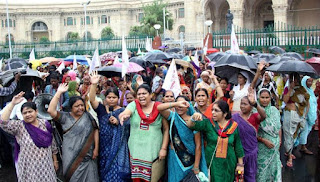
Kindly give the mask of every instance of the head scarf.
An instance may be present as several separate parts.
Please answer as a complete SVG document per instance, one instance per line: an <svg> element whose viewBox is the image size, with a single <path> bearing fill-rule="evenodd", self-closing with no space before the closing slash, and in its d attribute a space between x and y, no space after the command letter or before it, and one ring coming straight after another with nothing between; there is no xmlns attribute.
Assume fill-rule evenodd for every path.
<svg viewBox="0 0 320 182"><path fill-rule="evenodd" d="M138 82L137 84L137 79L140 75L141 78L141 75L137 74L136 73L132 79L131 87L136 93L138 86L139 88Z"/></svg>
<svg viewBox="0 0 320 182"><path fill-rule="evenodd" d="M77 76L76 72L72 70L71 69L68 73L68 77L69 75L71 79L71 81L75 81L76 80L76 76Z"/></svg>
<svg viewBox="0 0 320 182"><path fill-rule="evenodd" d="M68 93L69 97L75 96L79 96L81 94L76 90L77 84L77 82L75 81L70 81L68 84Z"/></svg>
<svg viewBox="0 0 320 182"><path fill-rule="evenodd" d="M70 77L71 80L71 77L70 76L66 74L67 75L63 75L62 82L63 83L65 83L65 81L67 77Z"/></svg>
<svg viewBox="0 0 320 182"><path fill-rule="evenodd" d="M277 94L276 88L273 82L273 77L272 72L267 71L264 73L267 73L270 78L269 87L266 89L268 89L275 94L278 95L278 92ZM266 76L263 76L261 84L257 87L260 89L262 89L264 85L265 77Z"/></svg>
<svg viewBox="0 0 320 182"><path fill-rule="evenodd" d="M309 107L310 105L309 111L307 115L307 121L310 126L314 125L317 118L317 99L312 88L307 87L307 80L311 78L308 76L304 76L301 82L301 84L306 90L310 96L309 101Z"/></svg>
<svg viewBox="0 0 320 182"><path fill-rule="evenodd" d="M248 89L250 85L249 80L249 74L247 72L243 71L242 71L238 74L240 74L246 78L246 82L243 88L244 89L240 89L240 84L237 85L233 88L234 94L233 100L236 100L241 99L246 96L247 96L248 92Z"/></svg>

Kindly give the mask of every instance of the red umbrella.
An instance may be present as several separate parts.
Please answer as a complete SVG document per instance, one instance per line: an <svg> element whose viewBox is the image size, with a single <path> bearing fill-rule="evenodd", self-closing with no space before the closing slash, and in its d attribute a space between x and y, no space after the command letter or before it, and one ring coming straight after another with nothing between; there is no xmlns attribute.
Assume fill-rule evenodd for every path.
<svg viewBox="0 0 320 182"><path fill-rule="evenodd" d="M218 49L214 48L210 48L207 50L207 54L212 54L213 53L220 52Z"/></svg>
<svg viewBox="0 0 320 182"><path fill-rule="evenodd" d="M313 57L310 59L306 60L306 62L312 66L316 71L319 76L320 74L320 57Z"/></svg>

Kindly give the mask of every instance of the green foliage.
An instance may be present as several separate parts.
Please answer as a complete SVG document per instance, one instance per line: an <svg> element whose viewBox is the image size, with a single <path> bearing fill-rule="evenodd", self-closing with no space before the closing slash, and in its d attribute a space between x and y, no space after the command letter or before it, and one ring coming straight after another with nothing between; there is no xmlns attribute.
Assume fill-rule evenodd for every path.
<svg viewBox="0 0 320 182"><path fill-rule="evenodd" d="M110 39L114 37L115 36L113 30L112 31L111 27L106 27L102 30L101 35L101 39Z"/></svg>
<svg viewBox="0 0 320 182"><path fill-rule="evenodd" d="M162 26L159 30L159 34L162 34L164 25L163 24L163 8L167 8L167 4L162 1L164 0L155 0L150 4L143 7L144 15L143 20L142 18L141 26L137 26L131 27L129 35L131 36L144 35L154 36L156 35L156 31L153 26L156 24L160 24ZM172 14L167 11L166 12L166 23L165 21L166 25L168 20L169 27L165 27L172 31L173 24L175 22L173 21Z"/></svg>
<svg viewBox="0 0 320 182"><path fill-rule="evenodd" d="M66 41L76 41L80 40L80 37L78 32L71 32L68 36L68 40Z"/></svg>
<svg viewBox="0 0 320 182"><path fill-rule="evenodd" d="M44 36L42 37L41 37L39 42L42 43L49 43L50 42L48 38L49 37Z"/></svg>

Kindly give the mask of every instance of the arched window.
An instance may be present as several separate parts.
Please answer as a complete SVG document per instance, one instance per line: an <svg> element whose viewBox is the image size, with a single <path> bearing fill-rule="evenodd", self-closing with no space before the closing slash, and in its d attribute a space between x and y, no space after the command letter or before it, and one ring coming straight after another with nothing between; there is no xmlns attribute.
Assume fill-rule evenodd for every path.
<svg viewBox="0 0 320 182"><path fill-rule="evenodd" d="M179 32L178 33L182 32L185 33L185 25L184 27L183 25L179 27Z"/></svg>
<svg viewBox="0 0 320 182"><path fill-rule="evenodd" d="M101 18L101 24L105 24L109 21L108 20L106 15L102 15Z"/></svg>
<svg viewBox="0 0 320 182"><path fill-rule="evenodd" d="M32 26L32 31L48 31L48 29L47 25L43 22L38 21L40 22L35 22Z"/></svg>
<svg viewBox="0 0 320 182"><path fill-rule="evenodd" d="M13 27L13 23L12 19L9 19L9 23L10 27ZM8 27L8 23L6 18L5 23L5 27Z"/></svg>
<svg viewBox="0 0 320 182"><path fill-rule="evenodd" d="M8 35L7 33L6 37L5 41L6 39L6 44L10 43L9 42L9 33ZM14 38L12 34L10 34L11 42L12 44L14 42Z"/></svg>
<svg viewBox="0 0 320 182"><path fill-rule="evenodd" d="M87 40L92 40L92 36L90 32L88 30L87 35ZM85 40L85 36L86 34L84 32L83 39L84 40Z"/></svg>
<svg viewBox="0 0 320 182"><path fill-rule="evenodd" d="M86 19L86 24L89 25L92 23L92 18L89 17L91 16L87 16ZM85 18L81 18L81 25L84 25L84 21L82 20Z"/></svg>

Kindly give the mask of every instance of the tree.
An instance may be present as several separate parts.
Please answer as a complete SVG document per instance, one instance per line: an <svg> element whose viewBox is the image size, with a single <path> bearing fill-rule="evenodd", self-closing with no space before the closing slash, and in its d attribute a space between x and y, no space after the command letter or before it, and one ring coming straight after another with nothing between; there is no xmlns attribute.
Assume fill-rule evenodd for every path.
<svg viewBox="0 0 320 182"><path fill-rule="evenodd" d="M70 32L68 35L68 39L67 37L68 41L75 41L80 40L79 33L77 32Z"/></svg>
<svg viewBox="0 0 320 182"><path fill-rule="evenodd" d="M140 36L145 34L142 32L142 30L141 26L134 26L130 28L129 36L133 36L131 37L136 36Z"/></svg>
<svg viewBox="0 0 320 182"><path fill-rule="evenodd" d="M139 32L141 33L139 34L146 34L151 36L155 36L156 35L156 31L153 26L156 24L160 24L161 26L160 31L159 29L159 34L163 33L163 26L164 28L163 21L163 9L167 7L167 4L162 1L164 0L154 0L152 4L147 5L143 7L144 15L143 19L142 20L141 25L138 29L138 27L132 27L129 34L131 33L133 34ZM169 13L166 9L165 13L166 15L166 25L168 21L169 27L165 27L172 31L173 22L172 15L173 14Z"/></svg>
<svg viewBox="0 0 320 182"><path fill-rule="evenodd" d="M42 43L46 43L50 42L48 38L49 37L44 36L42 37L41 37L39 42Z"/></svg>
<svg viewBox="0 0 320 182"><path fill-rule="evenodd" d="M109 39L114 37L115 36L113 30L112 31L111 27L106 27L102 30L101 35L101 39Z"/></svg>

